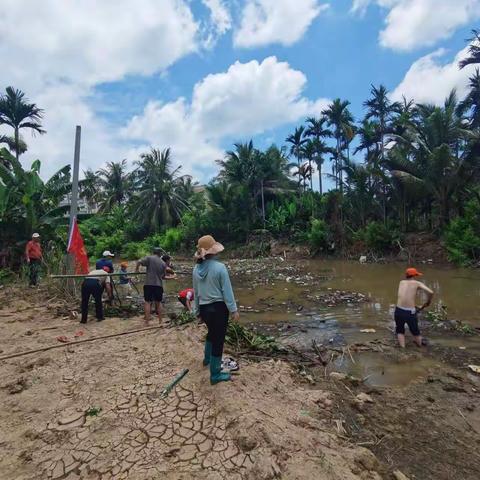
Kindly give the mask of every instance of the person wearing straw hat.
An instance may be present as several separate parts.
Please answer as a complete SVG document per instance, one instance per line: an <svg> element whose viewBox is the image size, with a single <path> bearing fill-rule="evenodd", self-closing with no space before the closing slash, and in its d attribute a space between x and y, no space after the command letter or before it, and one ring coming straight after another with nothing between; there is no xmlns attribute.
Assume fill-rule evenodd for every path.
<svg viewBox="0 0 480 480"><path fill-rule="evenodd" d="M230 373L222 372L222 357L229 316L231 314L234 320L238 321L239 315L228 271L225 265L217 260L216 256L225 248L211 236L207 234L198 240L195 256L197 263L193 271L194 307L194 312L207 325L208 331L204 348L204 357L203 364L210 367L210 381L212 385L224 381L231 380Z"/></svg>
<svg viewBox="0 0 480 480"><path fill-rule="evenodd" d="M396 327L396 332L399 344L401 348L405 348L405 324L407 324L416 344L419 346L423 345L418 323L417 314L431 304L434 292L416 278L424 275L415 268L408 268L405 273L406 279L400 281L398 291L398 297L394 316ZM424 291L427 295L427 301L420 307L416 306L416 299L418 291Z"/></svg>
<svg viewBox="0 0 480 480"><path fill-rule="evenodd" d="M27 243L25 251L25 258L27 263L29 267L29 286L37 286L38 282L38 276L41 262L42 258L42 250L40 242L40 237L39 233L33 233L31 240Z"/></svg>

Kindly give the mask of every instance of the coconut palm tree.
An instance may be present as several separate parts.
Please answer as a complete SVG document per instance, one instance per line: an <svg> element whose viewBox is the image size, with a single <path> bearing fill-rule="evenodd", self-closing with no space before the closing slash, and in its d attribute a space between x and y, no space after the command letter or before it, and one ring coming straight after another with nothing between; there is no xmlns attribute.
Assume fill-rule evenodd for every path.
<svg viewBox="0 0 480 480"><path fill-rule="evenodd" d="M79 181L80 197L85 200L88 206L90 211L94 210L98 200L100 199L100 182L99 178L93 170L89 169L84 172L84 178Z"/></svg>
<svg viewBox="0 0 480 480"><path fill-rule="evenodd" d="M472 30L473 36L470 40L469 52L469 56L459 62L460 69L462 69L469 65L474 64L480 64L480 32L476 30Z"/></svg>
<svg viewBox="0 0 480 480"><path fill-rule="evenodd" d="M328 126L333 127L333 136L336 141L336 148L334 158L334 174L336 182L336 187L342 189L342 168L343 151L350 143L354 136L354 118L348 108L351 102L347 101L343 101L337 97L322 113L327 119Z"/></svg>
<svg viewBox="0 0 480 480"><path fill-rule="evenodd" d="M475 134L466 128L462 117L458 115L458 103L455 91L451 92L443 107L419 105L417 109L418 118L413 127L406 132L402 139L398 139L397 145L389 153L386 163L394 177L405 184L409 188L421 188L429 198L434 200L438 206L440 212L439 221L441 227L445 226L450 218L450 212L453 199L457 192L465 189L465 179L469 177L468 170L473 166L469 163L467 145L470 140L475 139Z"/></svg>
<svg viewBox="0 0 480 480"><path fill-rule="evenodd" d="M152 148L150 152L142 154L140 160L136 162L137 166L135 173L135 194L133 198L133 213L136 218L142 219L144 224L148 226L151 231L157 232L166 227L177 224L181 219L182 214L188 207L188 203L182 196L179 184L184 177L180 175L181 167L173 168L170 148L162 150Z"/></svg>
<svg viewBox="0 0 480 480"><path fill-rule="evenodd" d="M476 69L475 73L469 80L469 85L470 89L467 95L464 100L460 102L459 107L459 113L464 114L469 113L469 122L470 128L475 129L480 128L480 70Z"/></svg>
<svg viewBox="0 0 480 480"><path fill-rule="evenodd" d="M224 158L216 162L221 168L218 177L220 180L224 180L232 184L244 184L249 190L253 192L253 184L255 183L256 167L256 160L259 153L254 147L251 139L249 142L243 143L238 143L234 144L235 150L227 151Z"/></svg>
<svg viewBox="0 0 480 480"><path fill-rule="evenodd" d="M101 188L101 194L99 199L100 203L100 207L102 211L109 211L116 205L121 205L126 201L129 195L130 177L126 171L127 163L125 159L119 162L108 162L106 167L98 170L97 172L98 182Z"/></svg>
<svg viewBox="0 0 480 480"><path fill-rule="evenodd" d="M20 130L25 129L30 129L33 133L37 133L41 134L45 133L40 122L43 117L43 110L37 107L36 104L29 103L23 92L12 87L6 87L6 94L0 96L0 124L4 124L13 128L14 132L14 140L13 145L15 152L16 159L18 160L23 148L20 137Z"/></svg>

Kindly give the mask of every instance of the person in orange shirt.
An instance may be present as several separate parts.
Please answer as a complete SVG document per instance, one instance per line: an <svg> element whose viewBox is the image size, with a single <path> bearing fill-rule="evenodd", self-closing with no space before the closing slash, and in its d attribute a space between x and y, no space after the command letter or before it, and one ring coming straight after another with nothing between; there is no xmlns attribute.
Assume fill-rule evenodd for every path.
<svg viewBox="0 0 480 480"><path fill-rule="evenodd" d="M38 283L38 276L41 262L42 258L42 250L40 242L40 235L37 233L33 233L32 238L26 245L25 253L25 257L27 262L29 266L29 286L36 286Z"/></svg>

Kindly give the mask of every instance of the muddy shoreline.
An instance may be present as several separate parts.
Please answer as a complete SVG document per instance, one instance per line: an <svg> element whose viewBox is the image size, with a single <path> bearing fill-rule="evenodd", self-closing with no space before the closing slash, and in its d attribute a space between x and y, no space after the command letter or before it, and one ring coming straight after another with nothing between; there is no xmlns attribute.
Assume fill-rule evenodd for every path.
<svg viewBox="0 0 480 480"><path fill-rule="evenodd" d="M387 323L374 324L377 333L359 333L367 324L348 321L350 315L363 315L378 302L374 295L328 286L335 280L330 269L306 269L304 262L298 265L276 259L230 261L229 265L242 310L242 322L272 336L295 353L238 352L228 349L241 363L240 373L232 383L211 388L199 363L204 327L192 324L73 346L80 326L68 312L70 307L44 289L30 291L14 286L1 290L0 318L4 332L0 345L0 356L56 343L60 334L68 336L70 346L1 362L0 418L8 433L0 443L2 478L134 479L275 479L403 479L398 472L410 479L477 479L480 468L478 449L480 442L480 377L469 371L467 365L480 363L475 346L479 339L431 326L432 345L422 350L409 346L404 353L397 349ZM83 330L82 339L141 327L141 318L134 314L123 318L111 317L101 324L89 322ZM191 371L171 398L162 403L153 394L186 365ZM168 285L169 297L166 309L178 311L173 292L189 281L190 262L179 262L179 280ZM95 416L86 415L97 408L102 410Z"/></svg>

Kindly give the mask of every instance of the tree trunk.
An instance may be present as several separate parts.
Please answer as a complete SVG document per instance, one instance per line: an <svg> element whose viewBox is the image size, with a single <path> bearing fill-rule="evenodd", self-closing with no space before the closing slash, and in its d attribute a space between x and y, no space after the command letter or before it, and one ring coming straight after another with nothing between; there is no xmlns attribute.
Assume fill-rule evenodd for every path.
<svg viewBox="0 0 480 480"><path fill-rule="evenodd" d="M322 181L322 166L320 162L319 162L317 166L318 170L319 182L319 192L321 196L323 194Z"/></svg>
<svg viewBox="0 0 480 480"><path fill-rule="evenodd" d="M17 127L16 126L14 132L15 150L15 154L17 162L19 161L19 128Z"/></svg>
<svg viewBox="0 0 480 480"><path fill-rule="evenodd" d="M310 177L310 188L312 192L313 190L313 176L311 160L309 157L309 161Z"/></svg>

